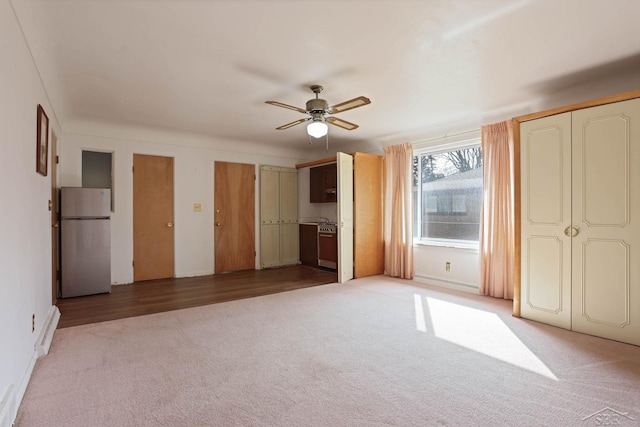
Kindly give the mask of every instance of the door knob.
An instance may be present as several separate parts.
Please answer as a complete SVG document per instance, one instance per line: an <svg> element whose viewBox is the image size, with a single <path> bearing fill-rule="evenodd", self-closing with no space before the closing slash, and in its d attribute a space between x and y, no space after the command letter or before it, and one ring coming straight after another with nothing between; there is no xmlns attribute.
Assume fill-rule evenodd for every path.
<svg viewBox="0 0 640 427"><path fill-rule="evenodd" d="M219 222L217 222L215 223L216 227L218 227L222 224Z"/></svg>
<svg viewBox="0 0 640 427"><path fill-rule="evenodd" d="M54 228L58 228L59 226L58 222L55 223L51 226Z"/></svg>
<svg viewBox="0 0 640 427"><path fill-rule="evenodd" d="M564 233L567 237L575 237L579 234L579 230L577 228L570 226L569 226L565 228Z"/></svg>
<svg viewBox="0 0 640 427"><path fill-rule="evenodd" d="M169 222L168 224L167 222L167 227L171 228L172 226L173 228L173 223Z"/></svg>

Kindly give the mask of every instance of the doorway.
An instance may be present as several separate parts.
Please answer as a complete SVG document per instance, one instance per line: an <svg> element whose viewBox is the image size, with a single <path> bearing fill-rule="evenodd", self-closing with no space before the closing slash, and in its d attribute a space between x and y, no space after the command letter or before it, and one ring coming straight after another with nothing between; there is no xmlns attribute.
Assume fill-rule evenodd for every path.
<svg viewBox="0 0 640 427"><path fill-rule="evenodd" d="M174 169L173 158L168 157L134 154L133 163L133 214L134 258L133 263L134 281L139 281L174 277Z"/></svg>
<svg viewBox="0 0 640 427"><path fill-rule="evenodd" d="M51 214L51 236L52 258L52 304L56 305L59 289L59 233L58 210L57 166L57 135L52 131L51 138L51 196L49 207Z"/></svg>
<svg viewBox="0 0 640 427"><path fill-rule="evenodd" d="M214 231L215 273L219 273L242 270L255 269L255 165L223 162L215 162L214 204L215 202Z"/></svg>

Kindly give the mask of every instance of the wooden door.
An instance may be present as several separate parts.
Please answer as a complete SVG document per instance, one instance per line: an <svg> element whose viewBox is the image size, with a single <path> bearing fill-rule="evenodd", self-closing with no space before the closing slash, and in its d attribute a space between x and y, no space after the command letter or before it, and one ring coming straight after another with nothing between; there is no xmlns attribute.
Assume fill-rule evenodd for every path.
<svg viewBox="0 0 640 427"><path fill-rule="evenodd" d="M521 227L521 316L526 318L569 329L571 328L571 238L564 234L564 230L571 225L571 112L526 122L521 124Z"/></svg>
<svg viewBox="0 0 640 427"><path fill-rule="evenodd" d="M133 194L134 268L134 281L138 281L174 277L174 175L173 158L166 157L134 154L133 163Z"/></svg>
<svg viewBox="0 0 640 427"><path fill-rule="evenodd" d="M52 260L52 304L56 304L59 287L59 234L58 207L57 169L57 135L52 131L51 138L51 154L49 157L51 160L51 197L50 201L51 221L52 230L51 233Z"/></svg>
<svg viewBox="0 0 640 427"><path fill-rule="evenodd" d="M354 153L354 277L357 278L380 274L384 274L384 248L383 225L383 164L384 158L381 156L363 153Z"/></svg>
<svg viewBox="0 0 640 427"><path fill-rule="evenodd" d="M255 268L255 165L220 162L215 162L215 219L214 235L215 269L216 273L251 269Z"/></svg>
<svg viewBox="0 0 640 427"><path fill-rule="evenodd" d="M338 188L337 192L338 234L338 283L344 283L353 278L353 156L339 152L337 154L337 172Z"/></svg>
<svg viewBox="0 0 640 427"><path fill-rule="evenodd" d="M640 247L640 121L640 98L581 110L573 112L573 225L568 234L573 234L572 283L572 328L577 331L640 345L640 264L638 254Z"/></svg>

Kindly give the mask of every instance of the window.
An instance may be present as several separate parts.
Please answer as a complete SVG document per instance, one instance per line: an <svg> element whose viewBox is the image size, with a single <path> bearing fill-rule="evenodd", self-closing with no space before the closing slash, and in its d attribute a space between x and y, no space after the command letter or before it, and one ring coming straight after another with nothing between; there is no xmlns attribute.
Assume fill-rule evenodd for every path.
<svg viewBox="0 0 640 427"><path fill-rule="evenodd" d="M425 149L416 152L413 163L414 231L414 239L427 243L466 246L478 242L483 185L482 155L479 140L473 140L452 149Z"/></svg>
<svg viewBox="0 0 640 427"><path fill-rule="evenodd" d="M114 211L113 177L112 168L113 161L112 156L113 153L107 152L98 152L82 150L82 187L95 188L107 188L111 189L111 210Z"/></svg>

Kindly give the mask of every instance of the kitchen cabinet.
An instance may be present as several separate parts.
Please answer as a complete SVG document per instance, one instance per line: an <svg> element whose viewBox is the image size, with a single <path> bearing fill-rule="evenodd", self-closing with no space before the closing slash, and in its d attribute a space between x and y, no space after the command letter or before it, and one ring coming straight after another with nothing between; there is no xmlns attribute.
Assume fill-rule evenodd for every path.
<svg viewBox="0 0 640 427"><path fill-rule="evenodd" d="M318 226L315 224L299 224L299 231L300 253L300 260L302 264L312 267L318 267Z"/></svg>
<svg viewBox="0 0 640 427"><path fill-rule="evenodd" d="M310 203L336 203L337 199L337 167L335 163L332 163L310 168Z"/></svg>
<svg viewBox="0 0 640 427"><path fill-rule="evenodd" d="M348 255L353 261L353 277L357 278L380 274L384 274L384 232L383 217L384 209L383 205L384 195L383 189L384 181L384 156L355 152L352 156L352 168L349 174L353 179L343 179L341 184L349 186L345 190L353 200L352 218L347 225L353 238L353 244L343 248L341 252L349 251ZM331 186L338 177L337 164L332 162L337 158L323 160L333 163L325 163L321 166L310 167L310 202L321 200L326 203L323 189L327 189L327 183ZM345 225L338 219L338 225L342 230L338 245L343 240ZM302 168L318 164L317 160L308 164L303 164L296 166ZM341 192L339 187L336 192L339 197Z"/></svg>
<svg viewBox="0 0 640 427"><path fill-rule="evenodd" d="M522 317L597 336L640 345L640 264L632 260L640 245L640 193L635 186L640 180L640 97L544 115L529 120L516 118L520 157L520 313Z"/></svg>
<svg viewBox="0 0 640 427"><path fill-rule="evenodd" d="M261 244L261 268L293 265L298 263L299 251L298 208L297 169L271 166L261 166L260 197L261 232L260 240Z"/></svg>

